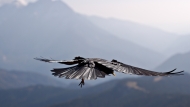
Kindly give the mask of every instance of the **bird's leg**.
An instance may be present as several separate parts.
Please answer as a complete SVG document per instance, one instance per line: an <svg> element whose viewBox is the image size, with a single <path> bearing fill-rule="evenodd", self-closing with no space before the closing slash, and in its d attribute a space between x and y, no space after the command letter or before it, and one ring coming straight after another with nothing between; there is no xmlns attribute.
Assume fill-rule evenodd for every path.
<svg viewBox="0 0 190 107"><path fill-rule="evenodd" d="M79 87L80 85L82 89L82 85L86 84L84 83L84 79L82 79L79 85Z"/></svg>

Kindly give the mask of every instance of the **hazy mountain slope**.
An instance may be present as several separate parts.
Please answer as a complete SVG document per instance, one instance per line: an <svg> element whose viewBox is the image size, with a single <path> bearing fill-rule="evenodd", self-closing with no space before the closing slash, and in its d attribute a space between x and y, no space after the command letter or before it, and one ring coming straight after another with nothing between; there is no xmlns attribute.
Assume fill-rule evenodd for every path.
<svg viewBox="0 0 190 107"><path fill-rule="evenodd" d="M118 81L116 85L113 87L99 94L87 96L73 100L65 102L61 104L58 104L50 107L60 107L64 106L71 107L76 107L81 106L85 107L90 106L95 107L99 106L100 107L106 106L113 107L117 106L120 107L130 106L139 107L153 107L151 106L158 107L177 107L180 105L184 107L185 107L190 104L189 102L190 96L190 92L188 91L190 88L190 83L186 82L190 80L188 73L187 75L179 77L164 78L156 77L158 78L153 78L147 77L136 79L126 79Z"/></svg>
<svg viewBox="0 0 190 107"><path fill-rule="evenodd" d="M158 70L168 70L174 68L178 68L178 70L185 70L186 72L190 72L190 68L189 63L190 65L190 59L189 61L190 57L190 52L183 54L178 54L174 55L168 59L156 68Z"/></svg>
<svg viewBox="0 0 190 107"><path fill-rule="evenodd" d="M189 43L190 39L190 35L188 35L180 37L171 44L170 47L165 50L165 52L167 52L169 54L173 55L177 53L186 53L190 51L190 47L189 49L190 45L190 41Z"/></svg>
<svg viewBox="0 0 190 107"><path fill-rule="evenodd" d="M63 87L67 87L65 86L67 85L62 82L60 82L51 78L40 74L29 72L10 71L8 71L0 69L0 89L5 89L20 88L29 86L34 85L43 85L48 86Z"/></svg>
<svg viewBox="0 0 190 107"><path fill-rule="evenodd" d="M108 82L92 87L84 89L72 90L65 89L61 88L46 87L42 86L36 86L19 89L4 90L0 90L0 103L7 107L31 107L35 106L36 107L47 106L53 105L53 107L68 106L73 106L71 107L80 106L106 106L104 105L111 106L116 106L122 107L128 105L133 106L150 107L154 106L159 107L163 106L170 107L177 107L179 104L183 107L187 106L189 103L190 91L189 93L190 87L190 80L190 76L187 74L183 76L172 77L168 78L168 77L163 78L157 77L156 78L150 77L134 78L128 79L116 80ZM8 103L7 101L11 102L13 103ZM1 103L5 101L7 103Z"/></svg>
<svg viewBox="0 0 190 107"><path fill-rule="evenodd" d="M24 88L17 89L1 90L0 91L0 100L1 106L6 107L44 107L55 104L68 101L74 99L79 98L83 98L84 96L91 95L95 95L112 87L113 87L115 82L107 85L105 84L99 85L99 87L87 89L82 88L78 87L76 90L72 89L68 89L52 87L44 86L32 86ZM79 88L81 89L78 89Z"/></svg>
<svg viewBox="0 0 190 107"><path fill-rule="evenodd" d="M1 95L0 102L2 107L37 107L44 107L50 104L59 103L59 102L68 100L73 98L74 97L78 96L77 93L72 91L73 90L68 90L61 88L50 87L44 86L31 86L29 87L19 89L1 90L0 91ZM72 96L70 95L71 93L76 94L76 96Z"/></svg>
<svg viewBox="0 0 190 107"><path fill-rule="evenodd" d="M93 24L85 17L74 12L66 5L60 1L43 0L39 0L38 2L30 4L28 6L17 9L16 7L13 9L7 8L5 12L11 12L12 17L4 15L5 19L0 25L1 29L0 30L1 33L0 38L0 67L7 69L11 69L37 71L48 71L54 67L59 67L62 65L57 65L47 64L33 60L33 58L41 56L50 58L51 57L58 59L71 59L75 56L94 57L100 57L105 58L109 60L113 59L117 59L133 65L147 68L151 68L155 67L158 63L164 59L162 55L158 53L142 47L133 43L129 41L120 39L117 37L99 28ZM6 4L4 6L0 8L6 8Z"/></svg>
<svg viewBox="0 0 190 107"><path fill-rule="evenodd" d="M120 20L112 18L105 19L103 18L92 16L87 18L90 20L94 23L94 24L103 29L121 38L123 38L127 40L129 40L137 44L153 50L158 52L162 52L162 53L166 54L168 53L164 53L165 48L166 49L177 39L178 35L177 35L170 33L154 28L144 25L129 21Z"/></svg>
<svg viewBox="0 0 190 107"><path fill-rule="evenodd" d="M52 106L49 107L64 107L62 106L71 107L98 107L105 107L105 105L111 107L124 107L128 106L133 107L170 107L185 107L189 106L190 102L189 103L190 97L190 95L171 94L149 94L147 95L142 93L134 92L134 93L138 94L138 96L128 95L124 96L115 94L115 96L111 96L110 98L110 94L113 93L118 92L114 90L111 90L109 91L100 95L85 98L71 101L64 103ZM120 91L124 91L126 90L122 90Z"/></svg>

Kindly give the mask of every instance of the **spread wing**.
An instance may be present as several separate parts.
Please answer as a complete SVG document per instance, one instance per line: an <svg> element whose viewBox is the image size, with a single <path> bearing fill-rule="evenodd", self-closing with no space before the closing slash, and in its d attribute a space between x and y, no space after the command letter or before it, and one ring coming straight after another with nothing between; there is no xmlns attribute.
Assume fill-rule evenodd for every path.
<svg viewBox="0 0 190 107"><path fill-rule="evenodd" d="M149 76L162 76L177 75L184 75L180 73L184 72L185 71L175 72L174 72L176 69L173 70L168 72L157 72L153 71L140 68L125 64L121 62L116 61L118 60L113 60L110 62L100 62L101 64L107 67L111 68L116 71L128 74L144 75Z"/></svg>
<svg viewBox="0 0 190 107"><path fill-rule="evenodd" d="M71 60L67 61L63 60L57 60L41 58L35 58L33 59L39 60L45 62L54 63L52 62L60 63L68 65L79 64L71 67L65 68L56 68L50 71L54 72L52 74L55 76L61 77L65 77L67 79L89 79L87 80L97 79L97 77L102 78L103 78L107 75L108 75L114 71L110 68L104 66L96 62L99 61L105 61L102 59L95 58L90 59L89 57L89 59L84 61L83 59L81 60ZM88 64L92 64L92 66L90 65Z"/></svg>
<svg viewBox="0 0 190 107"><path fill-rule="evenodd" d="M56 68L50 71L54 72L52 74L55 76L57 76L61 78L61 77L65 77L67 79L89 79L87 80L97 79L97 77L102 78L103 78L107 75L108 75L107 73L102 70L102 68L97 66L97 65L94 67L89 67L85 65L87 64L80 64L72 67L64 68Z"/></svg>
<svg viewBox="0 0 190 107"><path fill-rule="evenodd" d="M66 60L68 61L64 60L56 60L43 58L34 58L34 59L45 62L54 63L59 63L67 65L72 65L80 63L80 61L78 60Z"/></svg>

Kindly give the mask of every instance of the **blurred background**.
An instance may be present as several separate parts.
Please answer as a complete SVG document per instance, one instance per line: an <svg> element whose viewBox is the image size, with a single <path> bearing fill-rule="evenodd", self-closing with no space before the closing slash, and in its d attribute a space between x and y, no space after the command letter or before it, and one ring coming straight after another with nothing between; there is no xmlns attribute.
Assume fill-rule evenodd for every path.
<svg viewBox="0 0 190 107"><path fill-rule="evenodd" d="M133 107L186 107L190 106L190 59L190 9L190 0L97 0L0 0L0 103L1 107L81 107L106 107L122 107L126 106ZM117 76L109 76L103 79L87 81L83 89L78 86L80 80L69 80L52 76L50 70L54 68L69 67L61 64L46 63L34 60L33 58L41 56L47 58L51 58L59 60L68 60L72 59L76 56L80 56L90 58L101 58L109 60L116 59L127 64L140 67L145 69L154 70L161 72L169 71L175 68L179 71L184 69L186 74L182 76L164 77L151 77L127 75L116 73Z"/></svg>

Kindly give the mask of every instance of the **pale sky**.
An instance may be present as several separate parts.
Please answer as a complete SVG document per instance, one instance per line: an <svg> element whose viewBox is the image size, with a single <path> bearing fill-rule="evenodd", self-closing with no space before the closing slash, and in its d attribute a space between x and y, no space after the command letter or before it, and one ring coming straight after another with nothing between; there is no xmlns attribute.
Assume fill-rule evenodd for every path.
<svg viewBox="0 0 190 107"><path fill-rule="evenodd" d="M188 34L190 34L190 0L61 0L63 1L68 5L75 11L81 14L98 16L106 18L110 18L110 17L119 19L132 21L143 24L151 26L170 32L183 35ZM20 3L26 6L28 1L36 1L34 0L0 0L0 5L4 3L9 3L15 1Z"/></svg>
<svg viewBox="0 0 190 107"><path fill-rule="evenodd" d="M170 32L178 34L190 34L190 0L62 0L66 3L73 9L77 12L82 14L89 15L101 16L102 17L107 18L111 17L126 20L128 20L140 23L151 26Z"/></svg>

